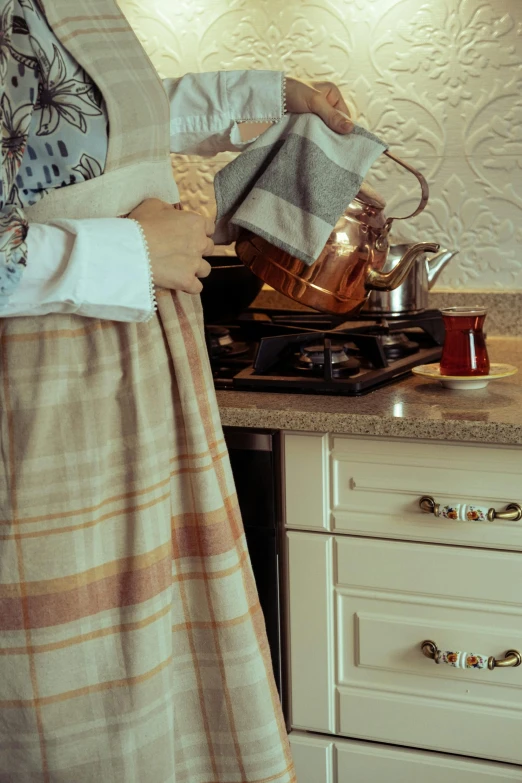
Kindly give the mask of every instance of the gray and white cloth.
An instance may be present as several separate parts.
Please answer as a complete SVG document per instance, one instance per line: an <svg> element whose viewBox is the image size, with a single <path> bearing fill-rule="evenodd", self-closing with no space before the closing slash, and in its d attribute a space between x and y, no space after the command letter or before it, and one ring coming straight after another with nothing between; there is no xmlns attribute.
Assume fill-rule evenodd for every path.
<svg viewBox="0 0 522 783"><path fill-rule="evenodd" d="M217 174L214 183L217 205L216 231L214 237L216 244L227 244L236 240L242 228L249 230L311 266L323 249L337 221L357 193L367 172L378 157L387 149L387 145L366 129L356 125L349 135L341 135L331 130L318 116L311 114L289 114L262 134L250 147Z"/></svg>

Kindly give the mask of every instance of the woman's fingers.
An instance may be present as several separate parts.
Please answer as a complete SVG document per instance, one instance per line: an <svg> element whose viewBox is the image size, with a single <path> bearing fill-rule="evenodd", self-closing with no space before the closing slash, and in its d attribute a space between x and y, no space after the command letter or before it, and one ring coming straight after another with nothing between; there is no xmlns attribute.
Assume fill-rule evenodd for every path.
<svg viewBox="0 0 522 783"><path fill-rule="evenodd" d="M215 222L209 218L204 217L205 225L205 232L208 237L210 237L214 234L215 230ZM180 202L173 205L174 209L182 211L184 209Z"/></svg>
<svg viewBox="0 0 522 783"><path fill-rule="evenodd" d="M323 81L315 81L310 84L314 89L322 94L330 105L337 109L349 117L350 113L348 107L345 102L341 92L337 85L331 82Z"/></svg>
<svg viewBox="0 0 522 783"><path fill-rule="evenodd" d="M212 239L210 237L207 239L207 243L205 248L202 254L204 256L208 256L212 255L214 251L215 245Z"/></svg>
<svg viewBox="0 0 522 783"><path fill-rule="evenodd" d="M325 94L318 91L311 97L310 108L314 113L321 117L325 124L333 130L339 133L349 133L354 127L353 123L346 114L340 111L330 104Z"/></svg>
<svg viewBox="0 0 522 783"><path fill-rule="evenodd" d="M202 261L196 273L196 278L205 278L209 276L212 269L211 265L207 261L203 260Z"/></svg>
<svg viewBox="0 0 522 783"><path fill-rule="evenodd" d="M339 89L333 84L327 83L324 88L324 94L328 101L333 107L341 112L348 117L350 117L350 111ZM321 88L319 88L322 92Z"/></svg>
<svg viewBox="0 0 522 783"><path fill-rule="evenodd" d="M350 118L347 105L338 87L330 82L322 81L307 83L288 76L287 81L287 106L290 113L312 112L319 116L329 128L340 134L346 134L352 131L354 125Z"/></svg>

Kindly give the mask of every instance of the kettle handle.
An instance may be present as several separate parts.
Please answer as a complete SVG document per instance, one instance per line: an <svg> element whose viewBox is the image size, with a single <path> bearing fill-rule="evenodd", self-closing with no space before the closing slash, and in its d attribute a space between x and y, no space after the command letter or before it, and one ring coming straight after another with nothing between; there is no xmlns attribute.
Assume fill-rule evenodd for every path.
<svg viewBox="0 0 522 783"><path fill-rule="evenodd" d="M421 173L404 161L394 155L388 150L383 153L386 155L392 160L400 165L413 174L418 180L421 186L421 200L415 211L408 215L400 218L396 217L387 218L385 230L386 234L388 233L391 226L392 221L398 219L407 219L416 216L425 208L429 198L429 187L425 178Z"/></svg>

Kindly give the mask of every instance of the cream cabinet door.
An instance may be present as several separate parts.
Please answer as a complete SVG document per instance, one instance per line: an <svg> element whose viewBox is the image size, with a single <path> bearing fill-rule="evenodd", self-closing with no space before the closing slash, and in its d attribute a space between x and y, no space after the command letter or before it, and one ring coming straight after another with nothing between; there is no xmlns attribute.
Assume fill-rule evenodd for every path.
<svg viewBox="0 0 522 783"><path fill-rule="evenodd" d="M440 783L444 781L451 783L505 783L522 780L522 768L514 766L461 758L433 753L394 748L380 744L337 739L329 739L300 732L292 732L289 737L295 763L298 783Z"/></svg>
<svg viewBox="0 0 522 783"><path fill-rule="evenodd" d="M291 678L291 724L295 728L522 764L522 667L490 670L461 670L445 664L438 665L421 654L421 642L430 638L442 649L502 657L512 647L522 651L522 568L520 554L310 533L288 532Z"/></svg>
<svg viewBox="0 0 522 783"><path fill-rule="evenodd" d="M314 530L328 530L330 526L330 492L329 481L330 459L330 436L310 433L286 433L282 438L283 452L283 490L286 526L290 528Z"/></svg>
<svg viewBox="0 0 522 783"><path fill-rule="evenodd" d="M289 631L288 647L291 676L290 715L291 725L306 729L335 733L337 725L335 701L335 659L333 544L333 537L308 533L288 533L288 552Z"/></svg>
<svg viewBox="0 0 522 783"><path fill-rule="evenodd" d="M297 783L337 783L336 771L334 767L335 759L335 748L334 741L308 734L297 732L292 732L289 737L297 778ZM352 778L352 783L356 782Z"/></svg>

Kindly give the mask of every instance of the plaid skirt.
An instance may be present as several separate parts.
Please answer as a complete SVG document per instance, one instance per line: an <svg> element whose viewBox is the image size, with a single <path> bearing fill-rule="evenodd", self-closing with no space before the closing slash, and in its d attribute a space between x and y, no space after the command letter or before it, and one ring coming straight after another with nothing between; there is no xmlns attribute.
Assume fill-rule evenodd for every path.
<svg viewBox="0 0 522 783"><path fill-rule="evenodd" d="M199 299L160 290L158 316L146 324L125 324L67 315L3 319L0 330L0 783L291 783L296 780L273 678L264 625L250 564L206 354Z"/></svg>

